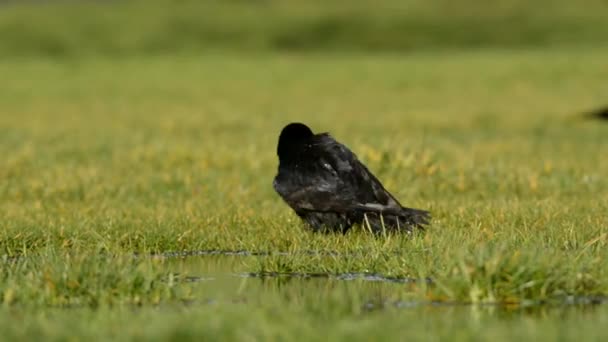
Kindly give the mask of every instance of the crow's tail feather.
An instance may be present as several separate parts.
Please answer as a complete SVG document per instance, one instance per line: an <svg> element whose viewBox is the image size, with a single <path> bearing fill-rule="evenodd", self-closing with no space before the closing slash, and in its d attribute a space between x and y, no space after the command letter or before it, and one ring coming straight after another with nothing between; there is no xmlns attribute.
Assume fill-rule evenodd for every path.
<svg viewBox="0 0 608 342"><path fill-rule="evenodd" d="M425 229L425 225L428 225L430 221L430 213L424 210L402 207L403 208L390 210L390 213L386 211L379 213L369 212L364 215L364 219L363 226L378 234L382 234L384 232L412 232L417 229L421 231Z"/></svg>
<svg viewBox="0 0 608 342"><path fill-rule="evenodd" d="M417 228L424 231L425 225L429 224L431 217L430 213L424 210L404 207L386 206L378 204L372 204L369 203L356 205L354 209L359 211L361 218L365 218L364 223L374 232L379 233L386 231L404 231L411 232Z"/></svg>
<svg viewBox="0 0 608 342"><path fill-rule="evenodd" d="M401 215L398 216L403 219L404 219L406 223L412 227L415 227L420 229L424 229L424 226L429 224L431 217L430 212L424 210L416 209L412 208L402 207Z"/></svg>

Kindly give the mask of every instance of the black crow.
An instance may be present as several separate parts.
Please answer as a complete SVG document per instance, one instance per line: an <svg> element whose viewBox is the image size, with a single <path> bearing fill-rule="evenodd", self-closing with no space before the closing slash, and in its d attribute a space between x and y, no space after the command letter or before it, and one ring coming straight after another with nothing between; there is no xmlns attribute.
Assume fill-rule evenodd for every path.
<svg viewBox="0 0 608 342"><path fill-rule="evenodd" d="M355 224L360 224L376 233L399 231L411 232L415 228L421 228L429 222L430 216L427 211L403 207L383 186L380 182L357 158L347 147L333 139L328 133L314 134L309 127L301 123L292 123L283 128L279 137L277 152L279 160L278 172L273 183L274 189L295 212L316 231L345 232Z"/></svg>
<svg viewBox="0 0 608 342"><path fill-rule="evenodd" d="M608 105L604 107L598 108L594 110L586 112L585 115L588 118L603 120L608 120Z"/></svg>

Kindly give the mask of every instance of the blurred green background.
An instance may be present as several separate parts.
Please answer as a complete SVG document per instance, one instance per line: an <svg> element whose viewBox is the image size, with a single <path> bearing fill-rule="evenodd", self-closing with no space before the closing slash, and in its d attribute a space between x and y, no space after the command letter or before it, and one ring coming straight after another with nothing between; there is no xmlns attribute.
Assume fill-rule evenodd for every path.
<svg viewBox="0 0 608 342"><path fill-rule="evenodd" d="M454 1L444 0L385 0L381 1L363 0L344 1L244 0L203 1L181 0L132 1L109 0L87 1L51 1L0 1L0 56L54 56L163 54L231 50L252 52L275 51L322 52L333 51L382 52L409 52L414 50L495 47L543 47L561 45L603 45L608 43L608 0L583 0L579 1L557 0Z"/></svg>

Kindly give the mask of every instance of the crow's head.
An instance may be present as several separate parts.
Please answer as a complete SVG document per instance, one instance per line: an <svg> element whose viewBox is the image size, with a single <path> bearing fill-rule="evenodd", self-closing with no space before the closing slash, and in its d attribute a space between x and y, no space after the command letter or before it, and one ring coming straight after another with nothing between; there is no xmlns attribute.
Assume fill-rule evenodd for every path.
<svg viewBox="0 0 608 342"><path fill-rule="evenodd" d="M291 154L295 152L310 140L314 135L310 128L305 125L301 123L291 123L284 127L280 134L279 139L277 150L277 154L279 157L279 159L283 159Z"/></svg>

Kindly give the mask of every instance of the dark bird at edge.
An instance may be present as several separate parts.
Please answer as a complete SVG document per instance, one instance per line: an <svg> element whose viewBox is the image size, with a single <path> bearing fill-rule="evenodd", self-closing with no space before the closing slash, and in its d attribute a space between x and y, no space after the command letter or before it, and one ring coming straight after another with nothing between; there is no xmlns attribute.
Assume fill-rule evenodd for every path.
<svg viewBox="0 0 608 342"><path fill-rule="evenodd" d="M603 106L605 107L601 107L594 110L589 111L583 114L588 118L591 119L608 120L608 106Z"/></svg>
<svg viewBox="0 0 608 342"><path fill-rule="evenodd" d="M428 211L404 207L386 190L378 179L358 159L356 155L345 146L337 141L327 133L314 134L309 127L301 123L289 123L280 133L277 150L279 162L278 173L274 179L273 186L277 192L296 214L311 226L314 231L331 232L345 232L356 224L372 230L375 233L403 231L410 232L415 228L423 229L429 222L430 216Z"/></svg>

